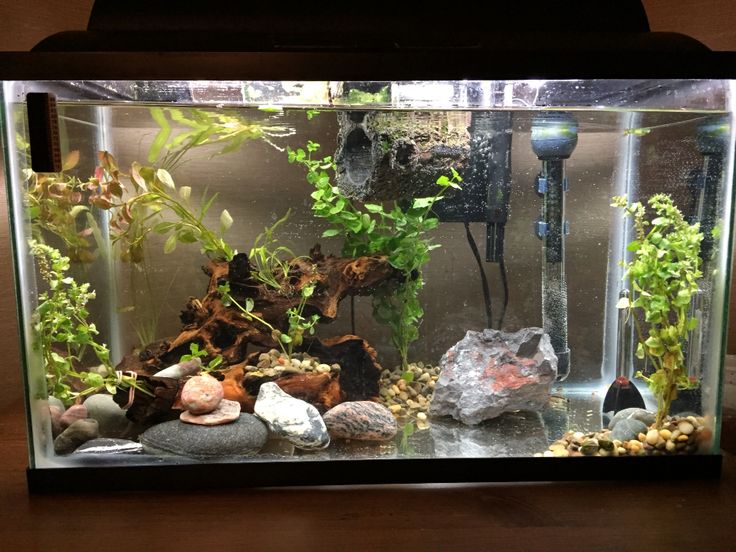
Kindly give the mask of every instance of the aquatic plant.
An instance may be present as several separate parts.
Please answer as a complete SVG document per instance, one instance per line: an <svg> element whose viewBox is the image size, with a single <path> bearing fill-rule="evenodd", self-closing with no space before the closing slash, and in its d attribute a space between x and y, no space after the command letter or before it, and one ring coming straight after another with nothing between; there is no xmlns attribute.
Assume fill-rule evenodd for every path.
<svg viewBox="0 0 736 552"><path fill-rule="evenodd" d="M231 260L236 252L224 239L224 234L233 225L233 220L226 208L221 212L219 233L211 230L202 222L217 197L217 193L208 197L204 194L199 208L195 208L190 202L191 188L187 186L177 188L169 172L165 170L133 163L129 177L133 187L125 200L121 200L124 193L128 191L121 181L123 174L119 169L115 158L107 152L100 152L99 157L101 165L98 175L98 187L89 202L114 213L110 222L113 242L123 246L121 257L126 261L139 262L143 260L143 246L150 232L167 236L164 246L164 253L171 253L179 243L185 244L198 243L203 254L213 258ZM165 220L163 214L172 214L175 220Z"/></svg>
<svg viewBox="0 0 736 552"><path fill-rule="evenodd" d="M185 362L197 358L201 359L208 356L207 351L199 348L199 344L195 342L190 344L190 353L181 356L179 362ZM224 361L223 357L218 354L205 365L203 365L203 371L208 373L217 369Z"/></svg>
<svg viewBox="0 0 736 552"><path fill-rule="evenodd" d="M286 335L282 334L279 339L287 345L287 350L289 357L293 352L294 348L301 346L303 342L303 338L305 334L314 335L315 331L315 327L320 318L318 314L314 314L308 317L304 317L304 311L308 298L313 295L315 288L315 284L310 284L303 287L301 291L301 300L297 307L293 307L287 311L288 329Z"/></svg>
<svg viewBox="0 0 736 552"><path fill-rule="evenodd" d="M403 280L377 290L373 296L373 311L375 319L391 328L393 342L400 356L403 372L409 367L408 352L410 344L418 339L423 312L418 295L424 285L422 270L429 260L430 251L440 246L425 236L427 232L437 227L439 220L431 215L432 206L451 188L460 189L461 176L452 168L452 176L441 176L436 182L438 189L433 196L413 199L405 207L395 200L389 209L378 203L366 203L360 208L341 193L337 187L332 185L328 170L335 170L331 156L313 160L311 156L319 150L319 144L309 141L305 149L287 149L289 162L304 165L307 169L307 181L314 186L312 210L317 217L327 220L332 226L322 233L322 237L342 236L344 240L342 254L353 257L381 253L387 255L391 265L402 273Z"/></svg>
<svg viewBox="0 0 736 552"><path fill-rule="evenodd" d="M254 320L267 328L270 332L271 338L278 344L285 356L291 357L295 347L301 346L305 334L311 335L315 334L315 327L319 320L319 314L314 314L308 317L304 317L304 311L308 298L312 296L315 288L314 284L305 285L302 289L300 303L287 311L288 328L286 332L282 332L264 319L253 312L255 302L250 298L246 298L244 305L231 296L229 282L218 285L218 292L224 306L235 306L247 320Z"/></svg>
<svg viewBox="0 0 736 552"><path fill-rule="evenodd" d="M89 215L88 199L90 182L65 173L75 168L79 161L79 151L75 150L67 155L62 165L62 173L37 173L29 169L23 170L24 180L28 183L23 196L26 210L31 226L31 232L35 240L44 242L45 232L55 235L62 241L71 260L78 262L91 262L95 257L93 250L93 227L88 225L92 219Z"/></svg>
<svg viewBox="0 0 736 552"><path fill-rule="evenodd" d="M640 202L629 204L625 196L614 196L612 206L623 209L625 217L632 216L636 237L626 248L634 255L629 263L622 262L633 293L633 300L622 299L618 306L629 310L633 320L638 342L636 353L638 359L648 359L655 370L647 376L640 371L636 375L646 381L658 403L656 423L659 428L669 412L671 402L678 396L676 391L693 387L699 383L688 380L683 349L689 332L697 327L698 319L688 315L692 296L698 292L698 280L701 276L700 246L703 236L698 223L689 224L668 194L655 194L647 202L656 215L650 221L647 217L647 208Z"/></svg>
<svg viewBox="0 0 736 552"><path fill-rule="evenodd" d="M99 392L104 389L114 395L119 388L133 388L149 393L133 376L116 373L111 364L108 346L96 340L99 333L94 323L88 321L87 303L96 297L89 283L78 284L68 273L70 260L53 247L31 240L29 244L30 252L36 259L41 277L50 289L39 294L39 303L34 312L32 325L36 340L33 346L41 351L46 372L47 392L68 404L81 397ZM92 351L100 365L95 371L81 370L77 367L82 364L87 351Z"/></svg>
<svg viewBox="0 0 736 552"><path fill-rule="evenodd" d="M356 89L349 90L345 98L346 103L351 104L362 104L385 103L390 102L390 93L389 86L387 85L374 93L364 91Z"/></svg>
<svg viewBox="0 0 736 552"><path fill-rule="evenodd" d="M285 215L269 227L265 228L263 233L257 236L249 253L249 259L254 269L253 275L257 280L274 289L283 292L289 292L283 288L287 285L290 267L289 260L297 258L288 247L276 245L278 241L274 234L278 227L288 219L291 213L290 208Z"/></svg>
<svg viewBox="0 0 736 552"><path fill-rule="evenodd" d="M171 171L182 162L183 156L192 148L208 145L219 144L224 147L214 155L221 155L236 151L246 142L252 140L262 140L280 151L284 151L272 142L270 138L281 138L293 134L294 130L283 125L258 123L249 121L238 114L225 112L221 110L213 111L198 109L187 109L154 107L149 109L153 120L159 125L160 129L153 141L148 154L148 162ZM185 126L189 129L178 133L172 127L172 122Z"/></svg>

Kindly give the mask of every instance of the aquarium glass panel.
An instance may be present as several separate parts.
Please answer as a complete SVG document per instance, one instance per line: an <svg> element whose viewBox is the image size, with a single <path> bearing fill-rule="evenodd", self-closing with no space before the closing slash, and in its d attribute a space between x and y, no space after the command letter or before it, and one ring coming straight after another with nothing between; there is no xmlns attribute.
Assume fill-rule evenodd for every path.
<svg viewBox="0 0 736 552"><path fill-rule="evenodd" d="M2 90L3 138L31 443L31 464L34 468L377 459L690 455L717 453L731 247L734 136L731 80L651 80L401 81L5 81Z"/></svg>

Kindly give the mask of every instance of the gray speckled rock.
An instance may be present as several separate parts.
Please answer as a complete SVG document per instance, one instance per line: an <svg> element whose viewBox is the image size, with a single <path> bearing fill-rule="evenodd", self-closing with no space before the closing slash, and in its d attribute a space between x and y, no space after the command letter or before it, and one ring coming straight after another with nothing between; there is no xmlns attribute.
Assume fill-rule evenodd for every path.
<svg viewBox="0 0 736 552"><path fill-rule="evenodd" d="M323 420L332 438L336 438L375 441L385 441L393 439L398 430L398 423L389 409L379 403L368 401L352 401L342 403L334 407L324 414Z"/></svg>
<svg viewBox="0 0 736 552"><path fill-rule="evenodd" d="M138 454L143 452L143 445L139 443L125 439L97 438L86 442L74 451L73 455L88 454Z"/></svg>
<svg viewBox="0 0 736 552"><path fill-rule="evenodd" d="M116 438L122 437L125 434L130 422L127 418L125 411L120 408L114 401L112 395L106 394L97 394L89 397L85 400L84 405L87 409L89 418L97 420L99 427L99 434L105 437Z"/></svg>
<svg viewBox="0 0 736 552"><path fill-rule="evenodd" d="M89 441L98 437L98 424L96 420L88 419L82 419L74 422L65 429L54 441L54 449L56 453L61 455L71 453L81 445Z"/></svg>
<svg viewBox="0 0 736 552"><path fill-rule="evenodd" d="M440 362L441 371L430 407L430 414L436 416L448 415L468 425L474 425L488 419L494 418L505 412L521 410L539 411L548 403L550 389L555 379L557 371L557 359L548 337L541 328L524 328L515 333L509 333L488 329L481 332L468 331L464 338L446 352Z"/></svg>
<svg viewBox="0 0 736 552"><path fill-rule="evenodd" d="M642 423L647 427L656 422L656 414L640 408L627 408L616 413L609 423L609 429L614 429L619 422L625 419L631 419L636 420Z"/></svg>
<svg viewBox="0 0 736 552"><path fill-rule="evenodd" d="M254 409L254 413L268 424L269 430L276 436L287 440L299 448L305 450L323 449L330 444L330 437L324 422L318 411L313 405L284 393L274 382L268 382L261 385Z"/></svg>
<svg viewBox="0 0 736 552"><path fill-rule="evenodd" d="M155 425L144 432L140 437L145 452L156 455L178 455L198 459L207 459L254 456L265 444L268 438L267 427L252 414L242 413L235 422L211 427L186 423L176 420Z"/></svg>
<svg viewBox="0 0 736 552"><path fill-rule="evenodd" d="M628 440L637 439L639 433L647 433L649 427L637 419L629 418L624 418L619 421L611 432L609 437L613 440L627 441Z"/></svg>

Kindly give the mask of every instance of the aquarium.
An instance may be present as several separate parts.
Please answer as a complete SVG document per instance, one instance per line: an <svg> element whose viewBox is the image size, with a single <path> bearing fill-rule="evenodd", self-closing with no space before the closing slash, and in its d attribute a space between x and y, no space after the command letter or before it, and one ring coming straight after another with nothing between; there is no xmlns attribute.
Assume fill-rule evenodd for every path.
<svg viewBox="0 0 736 552"><path fill-rule="evenodd" d="M51 485L72 478L83 488L91 481L160 481L174 474L230 474L242 484L298 483L630 476L685 469L706 476L718 472L721 385L731 260L735 82L721 79L563 79L543 80L5 80L2 89L3 141L27 402L31 476Z"/></svg>

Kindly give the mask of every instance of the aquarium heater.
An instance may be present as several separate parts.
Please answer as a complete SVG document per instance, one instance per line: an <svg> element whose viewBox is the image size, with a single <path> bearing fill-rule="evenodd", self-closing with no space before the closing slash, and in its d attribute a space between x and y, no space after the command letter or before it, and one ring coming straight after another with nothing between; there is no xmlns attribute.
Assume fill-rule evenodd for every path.
<svg viewBox="0 0 736 552"><path fill-rule="evenodd" d="M577 122L573 116L566 113L549 113L534 118L531 133L531 142L534 153L542 163L541 171L535 180L536 191L543 199L540 219L535 222L536 235L542 240L543 259L542 264L542 303L543 329L548 333L555 352L558 358L558 380L564 380L570 372L570 351L568 345L567 316L567 290L565 278L565 237L569 232L569 222L565 217L565 194L568 190L569 186L565 173L565 160L569 158L577 145L578 133Z"/></svg>

